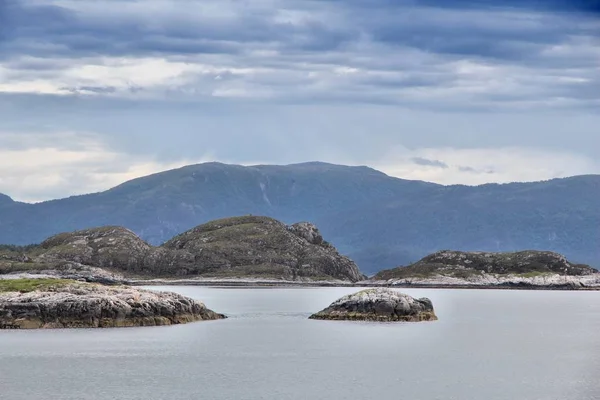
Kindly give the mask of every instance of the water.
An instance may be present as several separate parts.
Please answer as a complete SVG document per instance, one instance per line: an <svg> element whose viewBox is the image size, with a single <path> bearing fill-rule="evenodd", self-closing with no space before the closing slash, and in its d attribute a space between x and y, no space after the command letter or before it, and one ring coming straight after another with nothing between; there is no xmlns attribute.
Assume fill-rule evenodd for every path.
<svg viewBox="0 0 600 400"><path fill-rule="evenodd" d="M0 399L20 400L39 399L81 400L226 399L348 399L539 400L600 399L600 292L493 291L489 290L402 290L414 296L426 296L432 299L440 320L432 323L400 324L312 321L307 316L357 288L235 289L191 287L157 288L176 291L204 301L209 307L229 315L230 319L169 327L92 330L0 331Z"/></svg>

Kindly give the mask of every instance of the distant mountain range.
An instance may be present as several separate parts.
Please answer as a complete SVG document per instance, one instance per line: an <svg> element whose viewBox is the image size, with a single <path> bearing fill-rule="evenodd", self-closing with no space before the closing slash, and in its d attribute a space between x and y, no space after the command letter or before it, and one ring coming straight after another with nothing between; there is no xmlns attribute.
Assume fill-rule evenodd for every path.
<svg viewBox="0 0 600 400"><path fill-rule="evenodd" d="M132 180L104 192L33 204L15 202L0 193L0 243L13 244L37 243L54 234L97 226L118 225L129 228L151 244L157 245L195 226L213 219L251 214L270 216L289 224L307 220L318 225L324 236L343 253L354 259L364 273L372 274L380 270L408 264L441 249L494 251L547 250L559 252L576 262L600 266L600 175L590 175L532 183L492 184L477 186L446 186L391 177L368 167L349 167L316 162L283 166L265 165L247 167L217 163L193 165Z"/></svg>

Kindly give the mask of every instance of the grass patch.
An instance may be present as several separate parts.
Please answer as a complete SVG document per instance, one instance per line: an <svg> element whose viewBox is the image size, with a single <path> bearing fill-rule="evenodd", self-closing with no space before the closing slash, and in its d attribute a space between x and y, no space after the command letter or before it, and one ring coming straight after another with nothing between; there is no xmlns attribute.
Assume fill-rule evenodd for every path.
<svg viewBox="0 0 600 400"><path fill-rule="evenodd" d="M74 282L75 281L64 279L54 279L51 278L47 279L16 279L0 280L0 293L5 292L18 292L25 293L40 290L47 290L61 287Z"/></svg>

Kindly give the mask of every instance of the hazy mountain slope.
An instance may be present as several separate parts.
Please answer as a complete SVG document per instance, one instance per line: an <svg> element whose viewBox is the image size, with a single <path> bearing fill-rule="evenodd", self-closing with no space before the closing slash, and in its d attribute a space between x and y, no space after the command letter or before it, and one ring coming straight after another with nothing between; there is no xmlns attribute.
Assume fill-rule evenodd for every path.
<svg viewBox="0 0 600 400"><path fill-rule="evenodd" d="M550 250L559 252L578 262L599 264L600 258L600 176L586 176L535 183L523 183L503 185L485 185L476 187L454 186L438 188L433 195L417 199L411 199L412 203L389 203L384 207L357 210L353 213L344 212L319 221L322 226L335 226L334 230L326 232L335 242L344 236L340 251L348 253L360 266L372 259L372 253L385 257L379 265L390 265L396 260L398 265L414 262L424 255L445 248L460 250L509 251L528 249ZM350 229L359 224L365 228L359 232ZM362 267L367 273L374 272L368 268Z"/></svg>
<svg viewBox="0 0 600 400"><path fill-rule="evenodd" d="M0 209L0 243L22 244L41 241L52 234L94 226L119 225L128 227L152 244L159 244L184 231L209 220L237 215L254 214L271 216L289 223L301 220L314 220L314 217L358 206L366 206L375 201L385 201L400 196L404 193L415 193L436 185L419 182L403 181L365 167L344 167L321 163L311 163L286 166L266 166L246 167L208 162L132 180L105 192L46 202L34 205L14 203Z"/></svg>
<svg viewBox="0 0 600 400"><path fill-rule="evenodd" d="M310 163L285 166L262 166L246 167L207 162L130 181L105 192L30 205L0 197L0 243L24 244L41 241L52 234L94 226L121 225L130 229L152 244L159 244L184 231L209 220L236 215L254 214L271 216L287 223L308 220L317 224L324 235L344 254L351 256L366 274L413 262L430 253L446 248L459 250L508 251L534 249L557 251L578 262L600 266L600 176L583 176L544 182L476 186L445 186L393 178L367 167L349 167L318 163Z"/></svg>

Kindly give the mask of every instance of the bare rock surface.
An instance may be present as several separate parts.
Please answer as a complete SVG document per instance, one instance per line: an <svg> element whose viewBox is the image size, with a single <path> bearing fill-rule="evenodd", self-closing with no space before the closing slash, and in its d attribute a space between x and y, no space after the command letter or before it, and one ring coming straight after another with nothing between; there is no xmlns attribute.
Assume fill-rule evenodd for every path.
<svg viewBox="0 0 600 400"><path fill-rule="evenodd" d="M359 292L342 297L323 310L311 316L310 319L331 320L374 321L390 322L397 321L413 322L437 320L432 303L428 298L416 299L410 296L388 288L374 288L363 290Z"/></svg>
<svg viewBox="0 0 600 400"><path fill-rule="evenodd" d="M392 278L385 280L374 279L357 284L377 286L419 287L458 288L519 288L528 289L591 290L600 290L600 274L596 273L588 275L574 276L566 276L553 273L535 274L498 274L481 273L468 276L449 276L445 274L433 274L429 276L418 276L399 278Z"/></svg>
<svg viewBox="0 0 600 400"><path fill-rule="evenodd" d="M11 285L0 292L0 329L75 328L97 328L170 325L197 321L221 319L226 317L207 308L203 303L175 293L150 291L123 286L107 286L79 282L38 279L29 281L3 281ZM29 285L36 285L31 289L16 291L10 289L22 282Z"/></svg>

